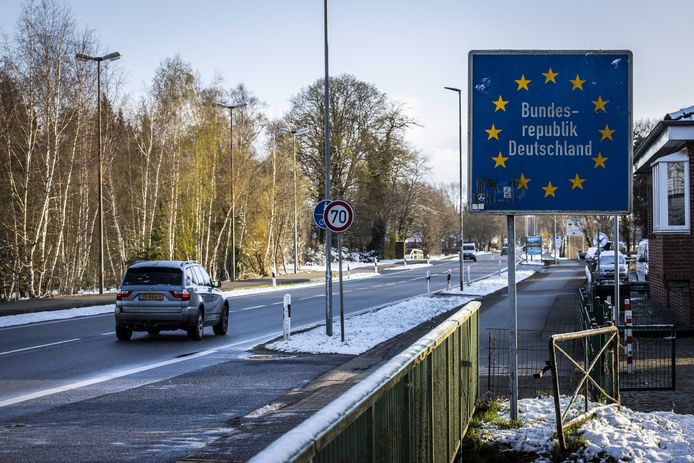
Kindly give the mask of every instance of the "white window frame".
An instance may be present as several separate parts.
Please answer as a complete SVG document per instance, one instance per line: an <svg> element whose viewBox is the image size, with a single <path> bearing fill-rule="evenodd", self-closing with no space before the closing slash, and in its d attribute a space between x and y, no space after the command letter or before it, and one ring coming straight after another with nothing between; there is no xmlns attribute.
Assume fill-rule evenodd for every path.
<svg viewBox="0 0 694 463"><path fill-rule="evenodd" d="M689 170L689 157L686 151L681 151L661 158L651 163L652 181L653 207L653 229L655 233L672 233L689 234L690 230L690 193ZM668 218L668 185L667 178L668 172L667 163L672 162L684 162L684 209L685 221L684 225L669 225Z"/></svg>

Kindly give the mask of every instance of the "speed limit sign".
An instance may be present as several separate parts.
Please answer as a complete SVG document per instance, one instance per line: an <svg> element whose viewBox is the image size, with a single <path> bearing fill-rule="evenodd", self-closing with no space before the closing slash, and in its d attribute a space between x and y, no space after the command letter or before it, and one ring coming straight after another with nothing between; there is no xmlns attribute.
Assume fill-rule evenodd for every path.
<svg viewBox="0 0 694 463"><path fill-rule="evenodd" d="M348 202L341 200L334 200L325 207L323 214L323 218L326 225L330 230L336 233L340 233L345 231L353 224L354 214L352 207Z"/></svg>

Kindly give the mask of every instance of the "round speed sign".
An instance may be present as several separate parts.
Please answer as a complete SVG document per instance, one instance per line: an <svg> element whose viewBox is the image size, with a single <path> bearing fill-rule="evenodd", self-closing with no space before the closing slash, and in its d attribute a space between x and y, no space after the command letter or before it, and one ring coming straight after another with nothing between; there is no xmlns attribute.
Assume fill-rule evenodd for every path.
<svg viewBox="0 0 694 463"><path fill-rule="evenodd" d="M332 232L340 233L345 231L353 224L354 214L352 207L348 202L341 200L334 200L324 208L323 218L326 225Z"/></svg>

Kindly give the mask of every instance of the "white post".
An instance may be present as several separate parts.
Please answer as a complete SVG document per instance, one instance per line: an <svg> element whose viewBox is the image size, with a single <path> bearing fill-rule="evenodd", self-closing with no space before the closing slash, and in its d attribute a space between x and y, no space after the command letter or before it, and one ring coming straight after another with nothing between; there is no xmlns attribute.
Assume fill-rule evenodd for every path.
<svg viewBox="0 0 694 463"><path fill-rule="evenodd" d="M625 299L624 303L625 321L625 346L627 362L627 373L630 374L634 373L633 356L632 343L633 345L633 325L632 312L630 303L630 299Z"/></svg>
<svg viewBox="0 0 694 463"><path fill-rule="evenodd" d="M468 266L467 268L466 266L467 278L467 284L469 285L471 281L470 266Z"/></svg>
<svg viewBox="0 0 694 463"><path fill-rule="evenodd" d="M347 278L350 279L351 279L351 268L349 262L347 265L347 274L348 274Z"/></svg>
<svg viewBox="0 0 694 463"><path fill-rule="evenodd" d="M515 275L515 217L511 215L507 215L507 234L509 243L508 266L508 273L507 271L508 283L509 317L510 338L509 349L509 375L510 397L510 418L515 421L518 417L518 334L517 311L517 299Z"/></svg>
<svg viewBox="0 0 694 463"><path fill-rule="evenodd" d="M406 269L407 267L407 261L406 257L403 257L403 264Z"/></svg>
<svg viewBox="0 0 694 463"><path fill-rule="evenodd" d="M498 273L499 277L501 273L501 266L502 268L501 260L499 260L498 263Z"/></svg>
<svg viewBox="0 0 694 463"><path fill-rule="evenodd" d="M289 340L291 335L291 295L285 293L283 301L283 336L284 340Z"/></svg>
<svg viewBox="0 0 694 463"><path fill-rule="evenodd" d="M452 272L450 268L447 273L447 291L449 291L451 290L452 280Z"/></svg>
<svg viewBox="0 0 694 463"><path fill-rule="evenodd" d="M272 283L272 287L275 288L276 288L276 270L274 267L271 272Z"/></svg>
<svg viewBox="0 0 694 463"><path fill-rule="evenodd" d="M431 297L430 289L430 285L431 277L430 271L427 271L426 274L427 293L427 297Z"/></svg>
<svg viewBox="0 0 694 463"><path fill-rule="evenodd" d="M374 259L374 273L377 274L378 274L378 261L376 257Z"/></svg>

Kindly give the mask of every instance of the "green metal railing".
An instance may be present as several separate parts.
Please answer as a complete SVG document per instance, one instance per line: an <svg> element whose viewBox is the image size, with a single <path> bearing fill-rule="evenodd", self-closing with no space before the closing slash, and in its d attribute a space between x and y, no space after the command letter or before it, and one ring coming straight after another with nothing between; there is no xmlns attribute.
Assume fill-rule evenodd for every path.
<svg viewBox="0 0 694 463"><path fill-rule="evenodd" d="M470 302L454 315L330 404L273 443L253 458L251 462L450 462L455 458L473 413L478 391L478 362L479 302Z"/></svg>

